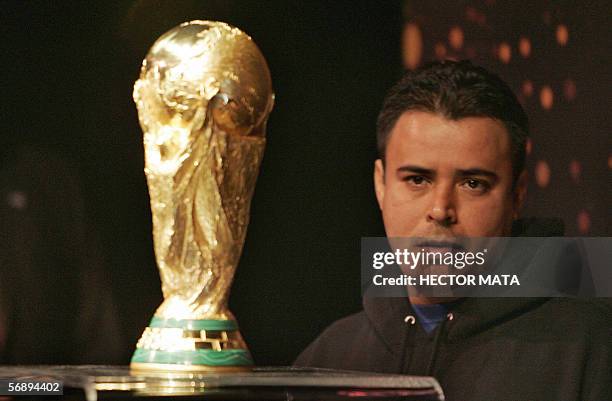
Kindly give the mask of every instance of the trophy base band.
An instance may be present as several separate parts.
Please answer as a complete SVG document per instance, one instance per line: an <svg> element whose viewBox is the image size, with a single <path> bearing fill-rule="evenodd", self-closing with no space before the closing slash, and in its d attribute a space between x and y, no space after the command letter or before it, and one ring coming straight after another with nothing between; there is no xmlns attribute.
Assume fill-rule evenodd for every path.
<svg viewBox="0 0 612 401"><path fill-rule="evenodd" d="M132 369L146 371L182 371L235 372L251 370L254 364L251 356L240 334L236 320L195 320L165 319L155 316L139 340L130 365Z"/></svg>

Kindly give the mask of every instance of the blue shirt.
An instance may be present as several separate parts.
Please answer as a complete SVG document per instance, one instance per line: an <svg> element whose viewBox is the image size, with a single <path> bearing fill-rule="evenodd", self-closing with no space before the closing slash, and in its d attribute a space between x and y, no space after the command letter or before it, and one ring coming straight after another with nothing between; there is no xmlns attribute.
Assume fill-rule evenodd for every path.
<svg viewBox="0 0 612 401"><path fill-rule="evenodd" d="M427 333L431 333L446 317L447 313L447 308L442 304L411 304L416 316L419 323Z"/></svg>

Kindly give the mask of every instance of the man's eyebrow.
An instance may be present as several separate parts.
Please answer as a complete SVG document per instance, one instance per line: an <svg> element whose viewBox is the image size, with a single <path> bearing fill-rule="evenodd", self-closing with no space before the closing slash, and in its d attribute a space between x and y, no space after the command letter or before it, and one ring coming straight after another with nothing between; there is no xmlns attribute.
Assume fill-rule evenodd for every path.
<svg viewBox="0 0 612 401"><path fill-rule="evenodd" d="M480 168L470 168L468 169L462 169L458 170L458 175L462 177L475 176L484 176L496 180L500 178L495 172L488 170ZM435 175L434 170L423 167L416 165L405 165L398 168L397 171L398 173L403 172L407 172L429 176Z"/></svg>
<svg viewBox="0 0 612 401"><path fill-rule="evenodd" d="M489 177L496 180L499 178L497 174L491 171L479 168L471 168L469 169L459 170L459 175L462 176L484 176Z"/></svg>
<svg viewBox="0 0 612 401"><path fill-rule="evenodd" d="M414 165L405 165L405 166L398 167L397 172L410 172L418 174L427 175L433 175L435 171L420 166Z"/></svg>

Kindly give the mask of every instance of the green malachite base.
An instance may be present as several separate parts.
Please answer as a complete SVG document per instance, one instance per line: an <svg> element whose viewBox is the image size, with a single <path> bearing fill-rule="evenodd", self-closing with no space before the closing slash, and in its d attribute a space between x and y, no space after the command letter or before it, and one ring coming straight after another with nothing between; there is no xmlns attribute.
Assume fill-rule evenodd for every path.
<svg viewBox="0 0 612 401"><path fill-rule="evenodd" d="M253 361L250 354L247 350L227 350L217 351L205 349L190 351L162 351L156 350L136 349L131 361L133 363L171 364L184 365L230 366L253 366Z"/></svg>
<svg viewBox="0 0 612 401"><path fill-rule="evenodd" d="M186 330L203 330L226 331L238 330L238 326L236 320L192 320L166 319L158 317L153 317L150 323L149 327L154 328L178 328Z"/></svg>
<svg viewBox="0 0 612 401"><path fill-rule="evenodd" d="M248 367L254 365L250 352L246 349L229 349L217 351L210 349L200 349L185 351L169 351L155 350L143 348L137 348L134 353L132 358L131 363L140 365L144 364L157 365L162 364L187 366L230 367ZM200 330L219 331L234 331L239 329L236 320L192 320L166 319L157 317L153 317L149 326L151 328L175 328L194 331Z"/></svg>

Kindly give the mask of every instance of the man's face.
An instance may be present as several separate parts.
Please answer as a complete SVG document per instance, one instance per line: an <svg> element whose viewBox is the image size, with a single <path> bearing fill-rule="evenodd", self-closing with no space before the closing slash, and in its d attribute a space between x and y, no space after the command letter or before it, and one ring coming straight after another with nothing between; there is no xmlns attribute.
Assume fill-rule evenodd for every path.
<svg viewBox="0 0 612 401"><path fill-rule="evenodd" d="M384 167L381 160L377 160L375 166L375 181L376 195L383 217L387 237L426 237L430 238L506 236L510 234L512 221L517 215L525 194L526 183L525 174L521 175L514 192L512 186L511 144L508 132L501 122L487 117L471 117L453 121L437 114L419 111L409 111L400 116L388 137Z"/></svg>

